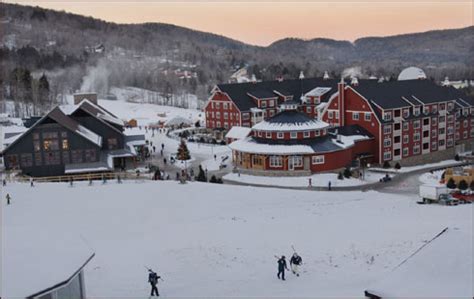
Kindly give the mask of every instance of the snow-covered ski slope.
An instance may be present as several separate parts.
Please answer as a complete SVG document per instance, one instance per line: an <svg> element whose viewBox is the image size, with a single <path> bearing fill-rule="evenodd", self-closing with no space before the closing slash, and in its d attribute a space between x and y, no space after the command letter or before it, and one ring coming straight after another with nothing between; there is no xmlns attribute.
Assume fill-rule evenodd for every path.
<svg viewBox="0 0 474 299"><path fill-rule="evenodd" d="M9 184L2 192L3 197L8 192L12 197L12 205L6 206L2 197L3 259L15 252L15 245L29 240L7 233L19 227L30 230L32 234L53 228L84 239L97 254L85 270L88 297L102 298L126 297L145 298L150 293L145 266L153 268L166 280L160 284L160 294L165 297L233 297L240 296L263 297L362 297L366 288L382 277L445 227L455 227L472 232L473 205L445 206L416 204L417 197L405 197L374 192L314 192L196 183L181 185L174 181L156 182L140 182L128 181L120 185L110 181L104 185L98 182L91 186L84 182L70 187L65 183L38 184L33 190L28 184ZM292 244L303 258L302 276L298 278L288 273L286 282L276 279L277 265L274 255L292 255ZM3 278L16 268L3 267Z"/></svg>

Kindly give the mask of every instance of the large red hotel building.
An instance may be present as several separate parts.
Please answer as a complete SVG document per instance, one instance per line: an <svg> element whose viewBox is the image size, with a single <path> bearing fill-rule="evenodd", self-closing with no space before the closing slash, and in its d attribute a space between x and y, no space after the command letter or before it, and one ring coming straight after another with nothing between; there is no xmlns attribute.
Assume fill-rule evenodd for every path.
<svg viewBox="0 0 474 299"><path fill-rule="evenodd" d="M420 79L389 81L367 79L363 80L352 79L348 81L331 79L326 77L276 81L220 84L215 87L205 108L207 128L229 131L233 126L252 127L249 137L231 143L235 166L247 170L316 172L334 170L351 165L355 161L378 163L397 161L402 165L420 164L452 158L456 152L471 150L474 136L474 99L463 92L452 87L441 86L428 79Z"/></svg>

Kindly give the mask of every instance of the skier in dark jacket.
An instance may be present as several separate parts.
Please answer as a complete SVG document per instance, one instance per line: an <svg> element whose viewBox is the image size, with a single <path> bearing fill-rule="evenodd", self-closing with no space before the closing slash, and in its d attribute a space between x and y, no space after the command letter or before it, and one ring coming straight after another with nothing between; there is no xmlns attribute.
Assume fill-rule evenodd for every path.
<svg viewBox="0 0 474 299"><path fill-rule="evenodd" d="M149 270L148 282L150 283L151 287L151 295L149 296L157 295L155 296L159 296L158 288L157 287L158 279L162 278L156 274L153 270L149 269L148 272Z"/></svg>
<svg viewBox="0 0 474 299"><path fill-rule="evenodd" d="M295 252L290 260L290 267L293 273L294 274L299 277L299 267L301 266L302 262L302 258Z"/></svg>
<svg viewBox="0 0 474 299"><path fill-rule="evenodd" d="M277 276L279 280L280 278L285 281L285 269L288 270L287 265L285 258L285 256L282 256L278 261L278 272Z"/></svg>

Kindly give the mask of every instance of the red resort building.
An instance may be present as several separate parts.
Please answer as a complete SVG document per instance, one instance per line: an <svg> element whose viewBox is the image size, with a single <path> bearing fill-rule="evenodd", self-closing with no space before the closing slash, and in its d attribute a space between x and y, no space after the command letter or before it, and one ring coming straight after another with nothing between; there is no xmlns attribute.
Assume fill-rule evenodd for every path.
<svg viewBox="0 0 474 299"><path fill-rule="evenodd" d="M473 149L474 129L474 98L457 89L438 85L434 82L426 79L388 81L369 79L359 80L355 77L349 81L319 78L227 84L220 84L215 87L205 108L207 128L227 131L234 126L252 127L249 138L231 143L237 167L259 170L309 171L313 172L333 170L350 165L362 157L369 163L399 162L402 166L428 163L452 158L457 153ZM344 143L344 139L355 139L351 150L325 150L313 144L339 144L338 139ZM313 157L325 152L324 162ZM366 136L363 142L352 136ZM343 158L333 159L337 152ZM291 145L293 150L282 150ZM301 151L294 150L301 147Z"/></svg>

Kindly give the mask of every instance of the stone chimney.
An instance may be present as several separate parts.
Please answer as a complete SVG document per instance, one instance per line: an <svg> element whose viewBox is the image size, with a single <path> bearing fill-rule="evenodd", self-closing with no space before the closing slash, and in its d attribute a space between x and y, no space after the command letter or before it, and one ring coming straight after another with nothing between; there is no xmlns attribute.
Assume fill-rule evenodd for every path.
<svg viewBox="0 0 474 299"><path fill-rule="evenodd" d="M98 104L97 99L97 93L77 93L73 95L74 100L74 104L76 105L86 99L91 102L97 105Z"/></svg>
<svg viewBox="0 0 474 299"><path fill-rule="evenodd" d="M323 77L324 80L326 80L330 79L329 75L327 71L325 71Z"/></svg>
<svg viewBox="0 0 474 299"><path fill-rule="evenodd" d="M351 85L356 86L358 86L359 82L358 83L358 78L354 76L355 77L352 77L351 81Z"/></svg>
<svg viewBox="0 0 474 299"><path fill-rule="evenodd" d="M303 71L300 71L299 78L300 79L304 79L305 77Z"/></svg>

